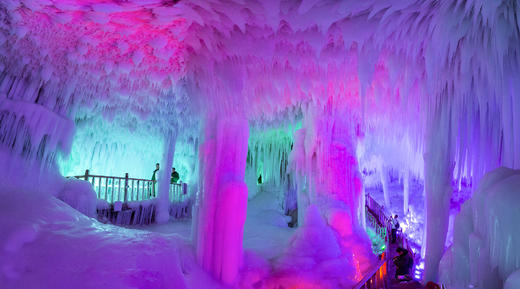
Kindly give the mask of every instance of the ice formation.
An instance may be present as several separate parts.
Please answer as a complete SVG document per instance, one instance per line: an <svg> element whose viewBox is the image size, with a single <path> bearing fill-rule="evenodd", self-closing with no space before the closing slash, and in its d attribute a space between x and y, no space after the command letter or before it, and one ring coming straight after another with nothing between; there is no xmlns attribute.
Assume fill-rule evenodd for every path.
<svg viewBox="0 0 520 289"><path fill-rule="evenodd" d="M517 270L520 262L517 245L520 241L520 233L515 223L520 213L519 202L520 174L518 170L512 170L501 167L485 175L482 179L477 190L473 193L473 198L462 206L461 212L455 219L454 237L453 244L444 255L441 261L441 279L457 288L466 288L471 285L478 288L515 288L518 284Z"/></svg>
<svg viewBox="0 0 520 289"><path fill-rule="evenodd" d="M243 260L242 237L248 201L258 193L258 179L280 188L278 198L284 210L295 211L303 236L309 215L317 228L322 220L331 231L343 255L354 249L346 241L349 237L368 244L363 231L363 189L381 183L384 206L392 208L392 179L396 176L403 185L403 201L397 207L405 214L423 213L425 280L438 280L439 262L453 234L453 244L449 252L461 251L460 236L449 228L454 194L467 181L475 191L470 205L464 205L454 223L456 229L473 212L475 225L487 223L480 216L498 219L505 216L485 215L493 204L483 208L477 196L485 190L486 173L501 166L520 169L520 5L516 0L341 1L295 0L279 1L200 0L188 1L137 0L119 1L111 0L3 0L0 5L0 194L18 190L57 196L89 215L88 192L67 182L59 175L79 175L89 168L103 174L149 178L157 161L163 166L159 183L160 220L167 221L167 177L169 166L178 166L182 177L197 194L194 213L193 240L198 264L225 284L238 284ZM471 238L470 248L490 248L480 260L491 260L494 282L507 289L517 283L518 262L511 262L519 253L508 248L520 245L512 236L509 243L496 242L492 228ZM444 275L448 261L461 262L459 252L441 261L441 278L452 285L487 282L473 279L480 263L459 278ZM411 189L414 179L424 184L424 212L412 209L421 191ZM352 270L360 260L371 262L367 256L358 256L348 263ZM516 233L513 223L497 221L501 225ZM81 196L70 197L70 187L82 192ZM17 272L6 271L9 276L18 278ZM277 276L284 281L291 276Z"/></svg>

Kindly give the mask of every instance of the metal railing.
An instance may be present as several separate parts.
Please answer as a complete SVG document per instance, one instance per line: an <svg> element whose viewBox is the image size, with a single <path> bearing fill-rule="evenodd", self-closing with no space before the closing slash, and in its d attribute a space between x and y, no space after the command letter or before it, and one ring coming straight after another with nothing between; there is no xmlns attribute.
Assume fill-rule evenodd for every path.
<svg viewBox="0 0 520 289"><path fill-rule="evenodd" d="M118 202L128 202L148 200L157 197L157 182L149 179L130 178L127 172L124 177L109 176L99 175L91 175L88 169L83 176L73 176L78 179L82 179L90 182L96 194L98 199L102 199L111 204ZM170 185L169 190L169 196L170 202L185 202L189 197L187 190L187 185L183 183L179 184L175 183Z"/></svg>

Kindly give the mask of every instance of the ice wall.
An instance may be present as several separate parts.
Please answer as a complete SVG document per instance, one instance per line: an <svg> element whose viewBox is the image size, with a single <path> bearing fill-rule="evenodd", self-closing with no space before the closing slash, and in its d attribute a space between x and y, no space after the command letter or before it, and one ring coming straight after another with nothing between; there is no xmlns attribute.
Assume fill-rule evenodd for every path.
<svg viewBox="0 0 520 289"><path fill-rule="evenodd" d="M520 215L519 205L520 172L502 167L485 174L472 198L462 206L461 212L455 219L453 244L444 255L440 264L440 280L454 288L466 288L470 285L480 288L515 288L513 284L517 284L517 272L520 267L520 252L517 245L520 244L520 234L517 228L517 221Z"/></svg>
<svg viewBox="0 0 520 289"><path fill-rule="evenodd" d="M88 168L91 174L98 175L123 176L128 172L130 177L150 179L156 163L160 163L162 159L164 146L164 137L147 129L143 126L135 126L131 128L125 126L119 118L112 121L104 120L101 116L95 119L77 120L75 132L70 154L62 154L58 162L61 172L64 176L83 175Z"/></svg>
<svg viewBox="0 0 520 289"><path fill-rule="evenodd" d="M253 199L261 187L274 188L280 193L276 196L280 211L288 214L297 208L295 177L289 165L289 157L293 147L294 139L294 131L301 127L301 120L300 122L283 124L279 126L273 127L268 126L252 125L250 137L248 143L248 153L246 169L246 182L248 186L248 194L249 199ZM257 183L261 175L261 184Z"/></svg>

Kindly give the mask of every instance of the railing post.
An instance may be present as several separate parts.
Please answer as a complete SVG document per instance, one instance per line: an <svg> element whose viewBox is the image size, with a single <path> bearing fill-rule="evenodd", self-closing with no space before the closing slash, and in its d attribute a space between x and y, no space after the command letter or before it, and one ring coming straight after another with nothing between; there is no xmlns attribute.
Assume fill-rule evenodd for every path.
<svg viewBox="0 0 520 289"><path fill-rule="evenodd" d="M88 168L85 172L85 176L84 176L86 181L88 181L89 177L89 170Z"/></svg>
<svg viewBox="0 0 520 289"><path fill-rule="evenodd" d="M124 194L124 202L126 203L128 200L127 191L128 193L128 184L129 174L127 173L125 173L125 177Z"/></svg>

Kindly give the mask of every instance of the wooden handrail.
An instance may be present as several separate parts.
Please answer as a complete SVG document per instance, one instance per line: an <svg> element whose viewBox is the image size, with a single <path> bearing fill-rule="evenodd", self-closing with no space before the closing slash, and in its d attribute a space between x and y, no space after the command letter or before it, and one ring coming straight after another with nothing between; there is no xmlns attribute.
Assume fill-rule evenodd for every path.
<svg viewBox="0 0 520 289"><path fill-rule="evenodd" d="M387 264L388 260L384 259L379 261L379 263L368 273L370 274L366 274L364 278L359 281L352 289L371 288L384 288L384 289L388 288L387 279L387 272L385 272L387 268ZM364 286L368 283L371 282L375 283L375 282L379 281L383 283L383 287L369 286L370 287ZM383 278L377 278L378 273L384 276L380 276ZM380 271L384 271L381 274Z"/></svg>
<svg viewBox="0 0 520 289"><path fill-rule="evenodd" d="M86 177L106 178L121 179L125 179L125 177L112 176L98 175L92 175L91 174L87 175L73 176L73 177L78 179L82 178L83 179ZM146 179L132 178L128 177L128 180L132 180L147 181L153 181L150 179ZM181 185L183 184L175 183L173 184L176 185Z"/></svg>
<svg viewBox="0 0 520 289"><path fill-rule="evenodd" d="M132 178L128 177L128 173L125 174L125 177L100 175L91 175L88 169L86 170L84 175L74 176L74 178L86 180L91 183L97 195L97 199L102 199L110 203L113 203L119 201L125 202L132 201L141 201L151 199L156 197L156 181L150 179ZM186 184L180 183L169 184L169 194L171 202L183 202L189 199L190 197L187 193L187 188Z"/></svg>
<svg viewBox="0 0 520 289"><path fill-rule="evenodd" d="M388 220L391 219L384 213L384 207L375 201L371 196L367 194L365 206L367 213L371 215L375 222L377 226L384 228L389 232L389 224ZM373 287L372 285L363 287L365 285L369 282L373 282L371 280L388 260L383 260L377 266L358 283L353 289L368 288L388 288L388 284L385 282L382 287ZM402 231L402 229L399 229L398 240L402 247L408 250L414 260L415 260L415 254L411 248L410 243ZM383 219L384 223L380 221ZM388 248L388 246L385 247ZM386 280L386 274L385 277Z"/></svg>

